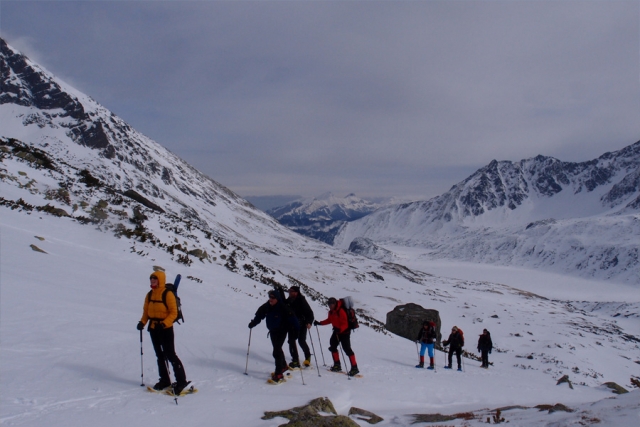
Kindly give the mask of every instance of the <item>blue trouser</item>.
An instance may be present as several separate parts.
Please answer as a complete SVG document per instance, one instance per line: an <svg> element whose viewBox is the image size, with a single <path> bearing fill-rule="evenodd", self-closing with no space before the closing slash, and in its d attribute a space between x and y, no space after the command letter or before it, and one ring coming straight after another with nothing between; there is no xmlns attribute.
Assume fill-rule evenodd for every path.
<svg viewBox="0 0 640 427"><path fill-rule="evenodd" d="M420 356L424 358L425 352L425 350L428 349L428 356L431 358L435 357L434 356L434 343L427 344L427 343L422 342L421 345Z"/></svg>

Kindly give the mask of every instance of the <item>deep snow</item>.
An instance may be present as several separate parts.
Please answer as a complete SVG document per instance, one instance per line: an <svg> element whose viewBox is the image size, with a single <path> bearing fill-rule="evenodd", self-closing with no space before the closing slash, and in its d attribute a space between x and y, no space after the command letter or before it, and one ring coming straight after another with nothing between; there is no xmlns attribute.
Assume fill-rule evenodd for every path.
<svg viewBox="0 0 640 427"><path fill-rule="evenodd" d="M353 335L353 345L364 379L352 379L321 370L304 370L304 386L299 372L278 388L264 383L274 364L264 322L252 331L248 375L244 375L249 333L246 325L265 298L267 287L231 272L217 264L195 263L189 268L171 261L168 253L148 248L148 256L133 254L132 243L70 220L37 213L27 214L2 208L1 225L0 375L2 388L0 423L6 425L43 426L84 425L100 426L150 424L160 426L176 425L277 426L286 419L260 420L264 411L287 409L321 396L328 396L343 415L352 405L372 411L386 419L380 425L410 425L413 413L454 413L490 409L512 405L565 404L579 411L569 414L523 410L505 411L502 415L514 425L569 425L587 415L603 420L603 425L636 425L640 419L638 391L612 400L590 404L615 395L598 384L612 380L630 389L629 377L640 373L638 343L625 341L615 334L596 336L579 325L615 323L610 314L569 312L561 302L536 298L497 284L423 276L422 285L385 274L385 282L340 283L340 272L351 267L310 258L272 257L282 270L298 273L312 271L325 278L324 294L342 296L348 293L384 322L384 314L398 303L412 301L440 310L445 334L455 323L465 331L467 349L473 351L478 335L484 326L491 330L497 350L491 356L494 367L484 371L476 361L465 359L465 373L443 371L443 353L437 352L437 373L413 368L417 360L415 343L363 327ZM187 322L176 326L177 352L186 367L187 374L200 390L197 394L179 399L178 405L169 397L148 393L140 385L140 341L136 328L153 265L165 266L169 278L180 272L183 276L180 292ZM157 381L155 359L146 331L144 335L144 378L146 385ZM331 328L320 328L321 348L315 328L310 331L321 366L320 350L327 347ZM555 384L563 373L569 373L575 388ZM484 422L484 418L472 421L455 420L445 425L468 425ZM317 318L324 318L327 309L311 302ZM639 335L637 316L625 332ZM617 288L604 283L611 291L611 300L615 300ZM447 276L455 276L456 264L450 265ZM639 303L621 292L625 302ZM48 254L30 249L33 243ZM509 286L509 274L500 281ZM512 278L523 273L514 269ZM533 361L523 357L533 353Z"/></svg>

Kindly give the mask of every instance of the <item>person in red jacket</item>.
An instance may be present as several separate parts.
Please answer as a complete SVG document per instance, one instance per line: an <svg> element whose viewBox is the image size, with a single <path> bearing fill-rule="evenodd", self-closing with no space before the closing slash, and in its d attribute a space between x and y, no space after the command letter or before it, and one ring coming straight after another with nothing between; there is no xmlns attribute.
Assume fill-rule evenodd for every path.
<svg viewBox="0 0 640 427"><path fill-rule="evenodd" d="M351 347L350 338L351 331L348 326L347 313L342 307L342 302L333 297L328 300L329 311L328 318L319 322L314 320L314 325L324 325L331 324L333 327L333 333L330 340L330 349L334 363L330 370L334 372L338 372L342 371L338 349L338 345L341 344L344 351L349 358L351 365L351 369L348 373L349 376L356 376L359 372L355 355Z"/></svg>

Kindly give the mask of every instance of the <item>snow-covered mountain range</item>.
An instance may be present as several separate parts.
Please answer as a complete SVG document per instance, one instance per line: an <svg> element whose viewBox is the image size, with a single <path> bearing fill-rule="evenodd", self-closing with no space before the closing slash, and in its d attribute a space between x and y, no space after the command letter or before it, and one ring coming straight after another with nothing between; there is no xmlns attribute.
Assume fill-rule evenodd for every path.
<svg viewBox="0 0 640 427"><path fill-rule="evenodd" d="M301 234L332 245L336 233L343 224L364 217L385 204L360 198L354 194L350 194L344 197L338 197L329 192L313 198L303 198L291 202L285 205L273 208L265 212L277 219L280 223Z"/></svg>
<svg viewBox="0 0 640 427"><path fill-rule="evenodd" d="M446 424L460 426L483 421L501 408L506 419L520 425L595 423L636 426L638 390L616 399L605 382L615 382L631 390L639 380L640 302L634 289L612 283L583 281L568 287L564 280L535 271L522 272L537 279L533 284L522 283L520 271L501 283L455 278L455 267L443 278L430 273L419 256L392 256L383 250L370 252L392 257L383 262L346 252L295 233L137 131L95 101L50 74L0 40L0 276L0 382L0 424L30 426L135 425L146 421L164 427L186 422L193 425L274 426L287 422L280 417L263 421L264 411L290 409L322 395L330 398L340 414L346 415L351 407L366 408L383 417L380 426L408 426L437 413L451 416ZM327 297L353 296L361 326L351 337L363 378L350 380L322 369L332 328L310 330L314 354L313 368L296 373L278 389L264 382L273 367L270 342L263 324L249 332L247 325L273 285L300 286L319 320L325 318ZM171 399L144 391L140 382L153 383L158 373L147 333L143 339L136 330L152 267L162 266L170 277L182 273L180 292L186 323L176 327L176 349L199 393L181 399L178 407ZM444 352L437 351L438 372L414 369L417 358L415 343L392 334L384 328L386 313L409 301L439 311L444 327L459 326L467 338L463 372L442 371ZM481 328L490 328L495 344L490 370L480 369L474 345ZM559 402L575 412L546 411ZM556 381L569 374L574 388ZM368 425L363 419L351 415L352 425ZM608 285L605 299L595 292Z"/></svg>
<svg viewBox="0 0 640 427"><path fill-rule="evenodd" d="M430 257L462 260L503 265L517 265L546 269L584 276L638 283L640 276L640 141L621 150L607 153L594 160L580 163L564 162L553 158L541 156L516 162L506 161L493 161L453 187L448 192L427 201L400 204L384 208L362 219L343 225L334 240L336 246L346 249L355 238L362 237L379 246L403 246L422 247Z"/></svg>

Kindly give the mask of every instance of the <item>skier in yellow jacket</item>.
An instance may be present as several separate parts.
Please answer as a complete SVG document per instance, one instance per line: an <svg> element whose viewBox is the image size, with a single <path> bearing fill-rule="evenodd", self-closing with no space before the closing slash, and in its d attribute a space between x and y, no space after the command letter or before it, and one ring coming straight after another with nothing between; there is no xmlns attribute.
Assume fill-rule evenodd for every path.
<svg viewBox="0 0 640 427"><path fill-rule="evenodd" d="M173 324L178 315L176 300L173 292L166 291L166 274L162 271L155 271L150 276L150 284L151 290L145 298L142 317L137 326L138 331L143 329L149 321L148 329L157 359L160 378L153 388L157 390L162 390L172 385L169 374L167 362L171 362L176 379L173 389L174 393L179 394L188 384L184 368L175 352Z"/></svg>

